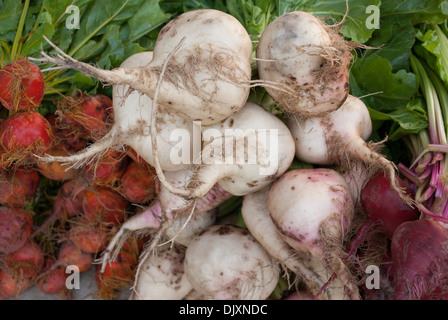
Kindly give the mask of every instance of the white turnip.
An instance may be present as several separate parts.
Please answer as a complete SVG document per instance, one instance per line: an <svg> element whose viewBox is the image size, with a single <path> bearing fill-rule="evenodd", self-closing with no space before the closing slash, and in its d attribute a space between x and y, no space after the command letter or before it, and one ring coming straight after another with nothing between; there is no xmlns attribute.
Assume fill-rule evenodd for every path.
<svg viewBox="0 0 448 320"><path fill-rule="evenodd" d="M190 196L197 198L202 198L217 182L222 189L233 195L239 196L258 191L273 182L289 168L294 158L294 143L290 132L285 124L274 115L255 103L248 102L241 110L220 123L204 129L203 135L205 140L202 152L203 165L198 168L187 188L191 190Z"/></svg>
<svg viewBox="0 0 448 320"><path fill-rule="evenodd" d="M258 44L257 51L258 74L261 79L271 83L278 83L273 87L265 86L268 92L286 113L302 118L319 117L339 108L347 97L349 90L349 64L352 58L349 48L341 35L337 33L336 29L326 25L321 19L309 13L301 11L294 11L281 15L268 25L261 36ZM285 90L278 90L280 86Z"/></svg>
<svg viewBox="0 0 448 320"><path fill-rule="evenodd" d="M205 125L219 122L243 107L248 97L251 77L251 59L253 46L247 31L236 18L219 10L207 9L201 9L186 12L171 21L161 29L154 47L154 59L141 68L124 67L111 70L103 70L88 64L76 61L59 50L59 57L50 57L42 52L43 58L34 60L46 63L55 63L59 68L71 68L113 85L128 85L132 88L153 98L160 90L157 102L166 109L171 111L190 121L199 120Z"/></svg>
<svg viewBox="0 0 448 320"><path fill-rule="evenodd" d="M320 260L324 266L336 273L347 288L351 299L359 299L359 292L356 281L347 266L343 261L345 236L350 230L354 215L354 204L348 184L341 175L332 169L322 168L318 169L299 169L288 171L273 184L268 194L268 208L275 225L286 242L298 252L304 259L310 255Z"/></svg>
<svg viewBox="0 0 448 320"><path fill-rule="evenodd" d="M388 174L393 188L401 193L404 199L409 198L401 192L396 182L396 168L393 162L389 160L383 155L377 152L374 144L369 145L365 142L370 136L372 132L372 123L367 106L357 97L350 95L341 107L325 116L306 119L302 119L298 117L291 117L287 120L287 124L294 138L296 149L296 157L303 161L313 164L320 165L337 165L349 168L353 166L358 162L362 163L373 172L381 169Z"/></svg>
<svg viewBox="0 0 448 320"><path fill-rule="evenodd" d="M214 225L201 232L194 238L186 249L185 258L185 273L193 288L200 294L209 299L220 300L262 300L268 298L276 286L279 279L279 265L256 240L247 230L233 225Z"/></svg>
<svg viewBox="0 0 448 320"><path fill-rule="evenodd" d="M304 281L307 286L308 290L316 295L327 279L322 278L306 265L296 253L294 249L284 240L274 224L271 218L267 205L267 199L269 188L268 186L260 191L246 195L244 197L241 209L242 216L246 226L250 232L272 257L276 259L281 264L293 272Z"/></svg>
<svg viewBox="0 0 448 320"><path fill-rule="evenodd" d="M185 274L184 269L185 249L176 247L172 249L165 247L160 249L158 253L153 255L148 256L145 260L141 262L141 267L135 284L133 288L134 290L129 300L181 300L193 289Z"/></svg>

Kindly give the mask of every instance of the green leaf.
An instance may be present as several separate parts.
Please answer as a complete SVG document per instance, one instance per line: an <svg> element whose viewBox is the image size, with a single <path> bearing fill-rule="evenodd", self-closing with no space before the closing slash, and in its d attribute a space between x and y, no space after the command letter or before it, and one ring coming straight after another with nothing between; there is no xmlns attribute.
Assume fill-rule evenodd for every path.
<svg viewBox="0 0 448 320"><path fill-rule="evenodd" d="M381 9L381 17L393 17L404 24L411 23L414 25L421 23L440 23L447 19L448 7L448 2L439 0L410 0L406 1L400 0L388 0L383 2Z"/></svg>
<svg viewBox="0 0 448 320"><path fill-rule="evenodd" d="M366 11L367 8L372 5L379 7L382 5L380 0L348 0L349 11L345 21L340 32L346 37L355 42L364 43L370 38L375 29L367 25L367 22L372 13ZM322 17L332 19L338 21L342 20L347 10L346 0L306 0L302 1L286 0L279 0L278 5L279 15L296 10L303 10Z"/></svg>
<svg viewBox="0 0 448 320"><path fill-rule="evenodd" d="M159 1L155 0L149 0L151 1L146 1L140 6L138 10L128 21L129 26L130 28L129 41L134 41L138 39L152 30L156 29L158 27L168 20L172 16L163 12L159 5Z"/></svg>
<svg viewBox="0 0 448 320"><path fill-rule="evenodd" d="M146 50L140 46L136 43L122 41L120 37L120 27L116 25L110 25L107 29L105 34L102 40L107 42L107 46L101 53L98 63L98 67L105 69L111 69L119 66L125 59L134 54Z"/></svg>
<svg viewBox="0 0 448 320"><path fill-rule="evenodd" d="M79 47L94 36L102 34L101 30L122 11L129 0L125 2L118 0L111 0L109 1L94 1L85 13L81 17L79 30L76 33L70 53L72 56L77 51Z"/></svg>
<svg viewBox="0 0 448 320"><path fill-rule="evenodd" d="M44 3L45 10L50 14L52 23L56 24L57 21L61 22L65 20L60 21L65 14L65 12L68 6L70 6L73 2L73 0L44 0L43 5ZM75 3L77 4L75 5L79 7L79 3Z"/></svg>
<svg viewBox="0 0 448 320"><path fill-rule="evenodd" d="M14 0L0 0L0 32L1 40L6 41L12 41L15 35L15 32L17 29L23 7L22 1ZM10 32L14 31L12 38ZM8 39L4 38L5 35L8 35Z"/></svg>
<svg viewBox="0 0 448 320"><path fill-rule="evenodd" d="M413 133L417 133L428 127L428 121L423 100L419 98L410 101L407 105L405 109L398 109L388 113L384 113L371 108L368 109L372 120L375 121L393 121L392 122L388 136L391 141L396 141L406 135Z"/></svg>
<svg viewBox="0 0 448 320"><path fill-rule="evenodd" d="M74 89L79 89L83 91L87 91L88 90L92 91L92 87L95 91L99 83L99 81L83 74L79 72L77 72L74 77L71 84L71 88L70 88L69 92L73 92L76 90Z"/></svg>
<svg viewBox="0 0 448 320"><path fill-rule="evenodd" d="M368 45L375 48L366 50L365 57L378 55L388 60L394 72L401 69L410 70L409 59L411 50L415 43L415 30L411 23L403 25L399 24L393 19L386 18L380 21L381 28L377 30L373 33L372 38L368 41Z"/></svg>
<svg viewBox="0 0 448 320"><path fill-rule="evenodd" d="M387 59L378 55L374 55L358 60L353 66L351 70L351 78L356 78L357 91L355 95L359 97L369 95L363 99L367 106L378 111L385 112L390 112L399 109L404 109L413 95L417 93L418 87L416 75L403 69L393 74L392 67Z"/></svg>
<svg viewBox="0 0 448 320"><path fill-rule="evenodd" d="M448 85L448 72L447 53L445 48L448 47L448 39L443 32L439 28L439 33L432 27L423 34L420 30L417 31L416 36L422 42L415 49L418 54L425 59L430 66L436 71L438 75L445 84ZM426 49L425 53L422 48Z"/></svg>
<svg viewBox="0 0 448 320"><path fill-rule="evenodd" d="M51 39L55 31L54 27L52 23L50 14L47 12L43 12L38 18L39 27L32 34L26 41L23 45L22 52L21 50L21 55L25 56L29 56L36 52L40 51L43 46L48 44L43 37L44 35Z"/></svg>

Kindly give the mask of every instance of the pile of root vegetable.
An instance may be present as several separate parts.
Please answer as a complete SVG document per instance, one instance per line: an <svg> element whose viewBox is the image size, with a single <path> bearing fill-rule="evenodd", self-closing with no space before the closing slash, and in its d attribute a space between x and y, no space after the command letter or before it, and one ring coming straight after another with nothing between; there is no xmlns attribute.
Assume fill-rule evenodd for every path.
<svg viewBox="0 0 448 320"><path fill-rule="evenodd" d="M445 299L448 292L448 219L428 205L445 199L443 173L446 149L443 138L414 149L412 164L397 164L381 152L386 142L370 140L375 130L371 109L351 90L353 51L378 49L344 39L339 24L331 24L311 13L298 9L280 15L268 23L255 43L245 26L233 15L217 9L197 9L184 12L161 27L152 50L129 54L116 68L101 68L74 58L42 34L46 46L35 56L17 57L0 69L0 100L4 116L0 129L1 158L0 219L0 299L16 299L33 287L62 299L71 299L73 275L94 269L98 299L117 299L124 289L136 300L168 300L187 299L242 300L290 299L348 300ZM79 88L56 98L53 112L39 113L46 90L45 73L72 70L112 88L109 94L91 94ZM262 100L254 98L254 92L265 94ZM264 103L267 98L275 106L269 109ZM426 162L422 160L425 153L433 156Z"/></svg>

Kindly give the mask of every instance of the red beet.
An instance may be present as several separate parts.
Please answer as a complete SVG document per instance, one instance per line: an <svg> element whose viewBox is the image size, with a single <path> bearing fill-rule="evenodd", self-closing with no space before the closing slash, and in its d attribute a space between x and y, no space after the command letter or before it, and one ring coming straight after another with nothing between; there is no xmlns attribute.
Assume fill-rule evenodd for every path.
<svg viewBox="0 0 448 320"><path fill-rule="evenodd" d="M6 109L14 111L27 111L36 108L41 102L44 96L45 88L45 83L43 75L39 67L26 59L22 59L9 63L0 70L0 101Z"/></svg>
<svg viewBox="0 0 448 320"><path fill-rule="evenodd" d="M126 169L129 158L125 155L127 154L114 150L108 150L99 160L87 164L84 168L84 175L87 180L89 184L94 185L93 184L102 186L113 187L122 176Z"/></svg>
<svg viewBox="0 0 448 320"><path fill-rule="evenodd" d="M143 158L139 156L135 150L131 147L130 146L126 146L125 148L126 152L127 155L133 160L139 163L146 164L148 164Z"/></svg>
<svg viewBox="0 0 448 320"><path fill-rule="evenodd" d="M96 223L92 223L81 218L71 224L70 229L68 233L68 239L72 241L78 248L85 252L95 254L101 251L106 248L108 242L109 236L109 231L106 227Z"/></svg>
<svg viewBox="0 0 448 320"><path fill-rule="evenodd" d="M0 204L13 207L22 207L30 201L35 196L39 182L39 175L36 170L32 169L19 168L19 169L11 171L4 171L0 172Z"/></svg>
<svg viewBox="0 0 448 320"><path fill-rule="evenodd" d="M13 252L6 255L4 259L4 266L7 271L12 275L18 277L23 277L27 279L33 279L39 274L42 269L44 265L44 255L41 247L36 242L32 241L27 241L21 248Z"/></svg>
<svg viewBox="0 0 448 320"><path fill-rule="evenodd" d="M105 300L114 299L117 295L117 290L128 288L132 285L135 279L135 271L138 264L138 260L136 255L134 255L127 251L121 250L118 254L116 259L107 264L103 273L101 271L101 265L96 265L96 270L95 277L98 288L98 297Z"/></svg>
<svg viewBox="0 0 448 320"><path fill-rule="evenodd" d="M68 218L77 216L82 214L83 212L82 204L84 196L84 187L78 183L74 178L63 183L62 185L58 190L53 206L53 211L50 217L43 222L40 227L33 232L33 236L39 233L53 225L53 223L59 219L63 222Z"/></svg>
<svg viewBox="0 0 448 320"><path fill-rule="evenodd" d="M2 206L4 207L0 207L0 253L10 253L16 251L22 247L30 237L33 226L33 220L30 214L23 210L18 208L13 208Z"/></svg>
<svg viewBox="0 0 448 320"><path fill-rule="evenodd" d="M46 115L47 122L49 122L53 132L54 144L58 149L63 150L70 154L76 153L86 147L88 142L87 133L85 130L72 130L72 128L66 128L70 125L66 123L65 124L63 118L59 119L54 112Z"/></svg>
<svg viewBox="0 0 448 320"><path fill-rule="evenodd" d="M18 296L22 292L28 288L32 285L32 281L28 279L21 277L19 278L15 277L3 269L0 269L0 300Z"/></svg>
<svg viewBox="0 0 448 320"><path fill-rule="evenodd" d="M10 165L14 163L23 164L33 163L35 159L34 155L42 156L49 151L52 145L52 133L50 125L46 119L39 113L35 111L27 111L13 114L6 119L0 133L0 141L5 151L2 158L2 162Z"/></svg>
<svg viewBox="0 0 448 320"><path fill-rule="evenodd" d="M129 205L128 201L119 194L113 190L105 187L97 187L91 188L85 191L83 202L83 211L86 217L92 221L99 221L111 225L116 225L121 223L125 220L126 211Z"/></svg>
<svg viewBox="0 0 448 320"><path fill-rule="evenodd" d="M419 220L404 222L396 229L391 241L391 253L394 265L394 284L395 288L394 299L399 300L419 300L425 297L429 297L433 295L446 296L448 292L448 229L440 223L429 219L419 219Z"/></svg>
<svg viewBox="0 0 448 320"><path fill-rule="evenodd" d="M153 199L156 195L156 174L155 169L146 164L139 163L132 160L128 165L124 173L118 183L117 191L127 200L134 203L146 203Z"/></svg>
<svg viewBox="0 0 448 320"><path fill-rule="evenodd" d="M64 241L62 245L58 256L58 260L53 264L52 271L58 267L63 266L65 267L74 265L78 267L80 272L88 271L92 265L93 260L92 255L81 250L71 241Z"/></svg>
<svg viewBox="0 0 448 320"><path fill-rule="evenodd" d="M378 173L370 179L362 189L361 192L361 200L362 206L369 220L380 223L384 234L391 238L396 228L404 222L418 219L419 215L419 209L411 207L401 198L397 192L391 188L389 178L382 173ZM403 181L397 177L397 186L404 188L409 196L412 192L408 189L407 189Z"/></svg>
<svg viewBox="0 0 448 320"><path fill-rule="evenodd" d="M105 135L113 124L113 111L112 100L108 97L101 94L90 95L84 96L79 90L73 96L64 98L58 105L58 109L59 113L66 123L81 127L86 132L89 139L96 140Z"/></svg>
<svg viewBox="0 0 448 320"><path fill-rule="evenodd" d="M59 292L63 292L66 288L66 281L67 275L65 272L65 268L61 266L45 274L45 276L36 281L36 287L45 293L50 294L54 294ZM47 258L45 262L45 270L49 270L53 264L54 266L55 260L52 258Z"/></svg>
<svg viewBox="0 0 448 320"><path fill-rule="evenodd" d="M44 162L38 161L37 166L39 173L45 177L51 180L60 181L64 181L72 179L76 176L76 170L67 166L62 163L57 161L49 162ZM67 156L71 155L65 150L54 147L47 152L48 155L55 156Z"/></svg>

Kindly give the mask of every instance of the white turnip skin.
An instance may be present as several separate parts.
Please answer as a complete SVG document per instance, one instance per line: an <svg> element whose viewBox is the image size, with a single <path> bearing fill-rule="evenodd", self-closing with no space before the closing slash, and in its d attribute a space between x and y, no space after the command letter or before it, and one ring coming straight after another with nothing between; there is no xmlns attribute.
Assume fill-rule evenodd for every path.
<svg viewBox="0 0 448 320"><path fill-rule="evenodd" d="M134 286L134 290L129 300L181 300L193 289L184 272L184 266L185 250L180 248L175 247L171 249L164 247L156 254L148 256L141 266L138 279Z"/></svg>
<svg viewBox="0 0 448 320"><path fill-rule="evenodd" d="M367 106L357 97L349 95L344 103L339 109L319 118L301 119L297 117L292 117L287 120L287 124L294 138L296 150L296 157L301 160L312 164L321 165L337 165L350 168L354 166L358 162L363 163L372 173L380 169L387 173L391 181L393 189L398 191L407 202L411 201L401 190L396 183L396 168L393 162L388 159L366 143L372 132L372 123Z"/></svg>
<svg viewBox="0 0 448 320"><path fill-rule="evenodd" d="M307 119L301 119L297 117L292 117L287 120L287 124L294 138L296 149L296 157L303 161L313 164L320 165L332 165L340 163L346 158L369 159L369 151L372 155L373 152L365 143L372 133L372 122L367 108L363 102L359 98L349 95L345 103L337 110L323 117Z"/></svg>
<svg viewBox="0 0 448 320"><path fill-rule="evenodd" d="M204 129L206 133L215 132L220 137L225 137L225 140L234 138L235 144L244 143L244 148L239 155L231 148L230 157L224 156L221 159L223 163L218 163L220 156L216 154L212 155L213 151L221 152L225 149L223 139L218 138L204 144L202 151L204 165L200 166L189 185L188 189L192 190L191 197L196 198L202 198L217 182L222 189L235 196L242 196L259 190L272 183L289 168L294 158L295 149L293 139L287 126L277 117L260 106L249 101L241 110L220 123ZM235 130L233 136L226 136L226 130ZM237 137L237 129L247 134ZM250 158L256 154L256 159L251 163ZM256 143L249 142L255 137ZM263 132L267 134L263 139ZM250 132L255 133L250 136ZM230 159L230 163L225 162Z"/></svg>
<svg viewBox="0 0 448 320"><path fill-rule="evenodd" d="M164 69L163 81L159 87L158 104L190 121L199 120L205 125L216 123L226 118L243 107L249 95L251 75L251 59L253 46L248 33L238 20L232 16L219 10L205 9L200 9L184 13L172 20L161 29L154 47L154 59L145 66L140 68L118 68L111 70L103 70L75 60L59 50L63 58L51 57L42 52L43 58L33 60L48 63L54 63L60 68L70 68L113 85L128 85L132 88L154 99L158 86L158 82L161 74Z"/></svg>
<svg viewBox="0 0 448 320"><path fill-rule="evenodd" d="M317 17L309 13L301 11L294 11L281 15L268 25L261 36L257 48L257 59L259 77L267 82L278 83L272 88L266 85L266 90L286 113L302 118L320 117L339 108L345 100L349 92L349 65L352 57L343 37ZM281 91L275 88L280 86L290 92Z"/></svg>
<svg viewBox="0 0 448 320"><path fill-rule="evenodd" d="M314 299L325 300L350 300L350 296L347 294L345 285L340 278L334 278L331 282L326 288L325 290L320 293L314 295ZM325 266L320 259L318 259L312 256L308 256L308 257L304 262L307 266L321 277L325 282L329 280L333 274L332 270Z"/></svg>
<svg viewBox="0 0 448 320"><path fill-rule="evenodd" d="M362 209L361 200L361 191L364 186L369 180L373 173L369 171L363 163L357 163L349 168L339 167L335 169L342 175L342 177L346 180L348 184L354 201L355 209L358 213Z"/></svg>
<svg viewBox="0 0 448 320"><path fill-rule="evenodd" d="M354 215L354 204L348 184L341 175L334 170L325 168L318 169L298 169L289 171L272 184L268 194L268 209L275 225L286 242L305 258L310 255L318 259L339 277L347 288L351 299L359 299L359 292L356 281L343 261L344 254L344 236L350 230Z"/></svg>
<svg viewBox="0 0 448 320"><path fill-rule="evenodd" d="M247 230L233 225L214 225L199 233L187 247L185 255L185 273L194 290L208 299L219 300L263 300L268 298L278 283L280 269L278 265L265 250Z"/></svg>
<svg viewBox="0 0 448 320"><path fill-rule="evenodd" d="M163 211L168 219L172 219L176 216L183 214L189 214L194 207L195 212L204 212L215 208L223 202L231 198L233 195L224 190L217 182L205 195L205 196L195 201L185 199L185 198L172 193L162 184L158 193L158 197L162 211ZM178 188L187 188L191 180L194 175L194 171L190 170L179 170L177 171L165 172L165 177L170 184Z"/></svg>
<svg viewBox="0 0 448 320"><path fill-rule="evenodd" d="M301 278L306 284L309 291L316 295L327 279L323 279L306 265L301 259L297 257L296 252L283 238L272 221L267 205L267 199L269 186L259 191L244 196L241 210L242 216L246 226L250 232L272 257L276 259L281 264Z"/></svg>

